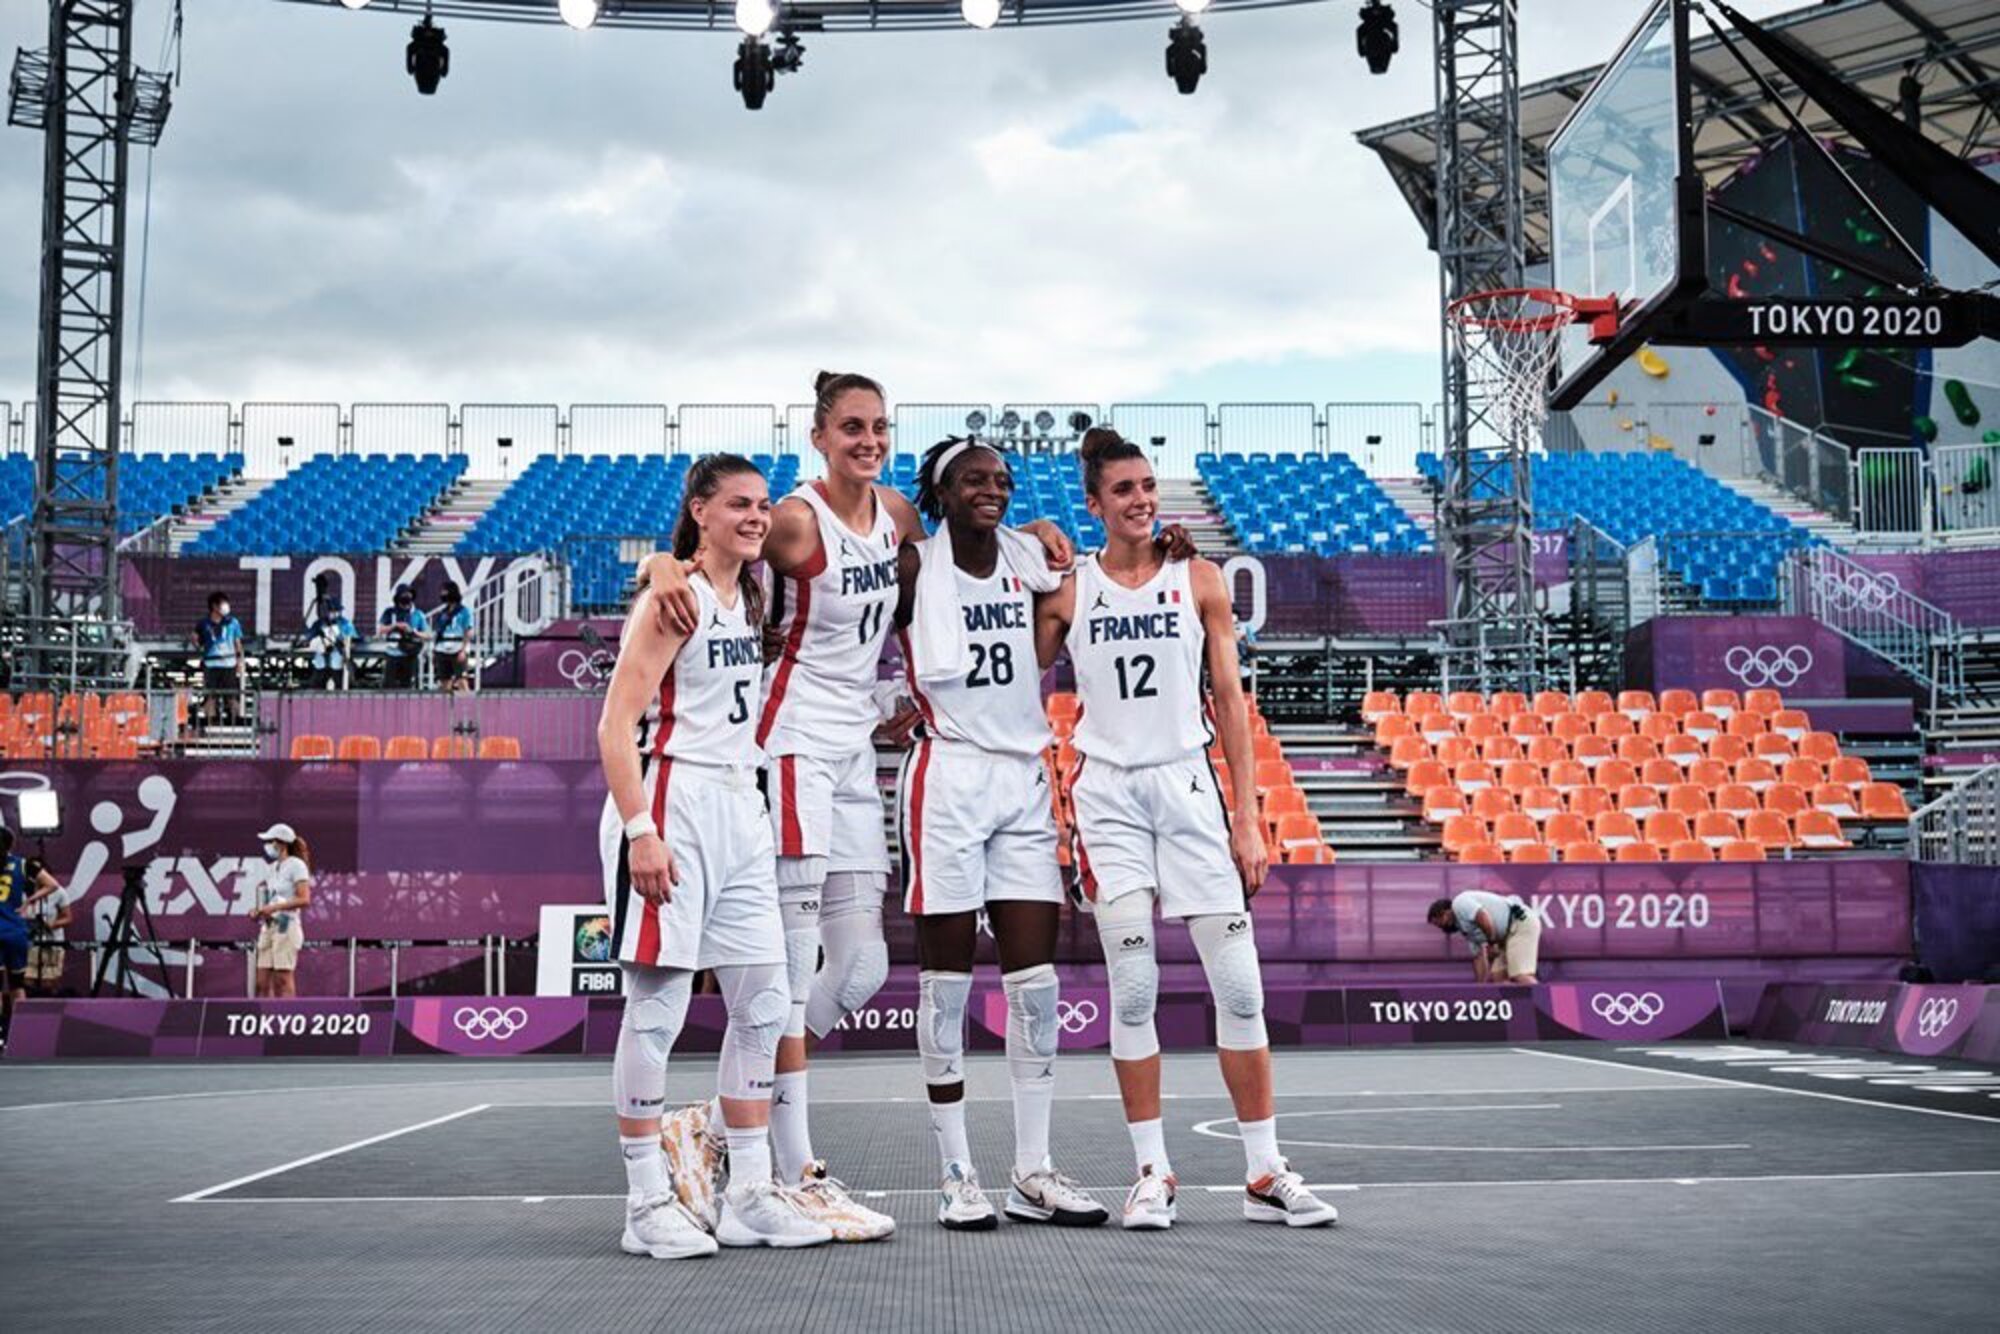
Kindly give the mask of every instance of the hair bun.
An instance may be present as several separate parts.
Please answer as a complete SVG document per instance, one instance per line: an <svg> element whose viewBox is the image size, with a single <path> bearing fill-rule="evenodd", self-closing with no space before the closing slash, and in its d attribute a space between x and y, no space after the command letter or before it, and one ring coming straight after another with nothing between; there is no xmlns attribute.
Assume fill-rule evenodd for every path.
<svg viewBox="0 0 2000 1334"><path fill-rule="evenodd" d="M841 377L838 373L824 370L817 373L814 382L814 391L816 396L823 395L828 385Z"/></svg>
<svg viewBox="0 0 2000 1334"><path fill-rule="evenodd" d="M1126 443L1123 437L1112 427L1097 425L1085 430L1079 445L1079 453L1087 460L1093 460L1116 447Z"/></svg>

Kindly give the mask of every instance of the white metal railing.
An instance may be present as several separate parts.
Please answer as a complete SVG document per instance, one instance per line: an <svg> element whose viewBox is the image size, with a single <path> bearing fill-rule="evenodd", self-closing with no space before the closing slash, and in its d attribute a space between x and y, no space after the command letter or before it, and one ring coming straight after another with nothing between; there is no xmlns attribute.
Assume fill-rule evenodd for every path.
<svg viewBox="0 0 2000 1334"><path fill-rule="evenodd" d="M1852 520L1858 531L1901 536L1917 540L1931 531L1933 510L1928 502L1928 465L1921 451L1909 447L1865 447L1853 452L1851 485L1854 498Z"/></svg>
<svg viewBox="0 0 2000 1334"><path fill-rule="evenodd" d="M1993 765L1978 771L1941 796L1915 811L1910 818L1910 848L1914 861L2000 866L2000 765Z"/></svg>
<svg viewBox="0 0 2000 1334"><path fill-rule="evenodd" d="M516 561L502 577L488 580L478 588L471 607L473 626L468 652L473 687L480 686L484 663L513 650L518 644L520 627L532 626L539 630L571 614L566 565L554 554L544 552L540 561ZM427 672L431 655L426 655Z"/></svg>
<svg viewBox="0 0 2000 1334"><path fill-rule="evenodd" d="M1964 695L1963 634L1955 617L1830 547L1796 550L1785 568L1785 599L1792 613L1809 616L1851 641L1886 659L1937 695L1954 701Z"/></svg>

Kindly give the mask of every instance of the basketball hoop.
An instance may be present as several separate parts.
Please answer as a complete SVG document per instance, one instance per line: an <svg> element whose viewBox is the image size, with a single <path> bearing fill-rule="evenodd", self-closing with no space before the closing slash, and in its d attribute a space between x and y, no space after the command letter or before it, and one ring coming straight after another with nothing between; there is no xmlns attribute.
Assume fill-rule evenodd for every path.
<svg viewBox="0 0 2000 1334"><path fill-rule="evenodd" d="M1565 327L1587 322L1593 341L1616 333L1617 297L1584 298L1548 288L1508 288L1476 293L1452 301L1445 308L1454 348L1470 386L1476 386L1492 399L1491 420L1507 444L1529 448L1547 414L1550 372L1557 360Z"/></svg>

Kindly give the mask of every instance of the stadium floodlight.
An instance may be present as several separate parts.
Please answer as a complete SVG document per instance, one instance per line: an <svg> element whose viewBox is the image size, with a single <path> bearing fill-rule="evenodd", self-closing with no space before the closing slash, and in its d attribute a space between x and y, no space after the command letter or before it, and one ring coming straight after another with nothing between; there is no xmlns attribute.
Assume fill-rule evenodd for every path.
<svg viewBox="0 0 2000 1334"><path fill-rule="evenodd" d="M770 50L758 36L745 36L740 44L733 68L733 82L747 109L754 111L761 108L770 92L774 89L776 74Z"/></svg>
<svg viewBox="0 0 2000 1334"><path fill-rule="evenodd" d="M59 836L62 828L59 796L53 788L24 790L17 794L18 829L21 833L43 838Z"/></svg>
<svg viewBox="0 0 2000 1334"><path fill-rule="evenodd" d="M1176 0L1176 4L1183 14L1190 16L1195 16L1205 12L1209 7L1212 0Z"/></svg>
<svg viewBox="0 0 2000 1334"><path fill-rule="evenodd" d="M776 8L772 0L736 0L734 12L736 26L746 35L755 38L762 38L770 29L776 21Z"/></svg>
<svg viewBox="0 0 2000 1334"><path fill-rule="evenodd" d="M962 14L966 22L970 25L983 30L990 29L996 25L1004 8L1004 0L962 0Z"/></svg>
<svg viewBox="0 0 2000 1334"><path fill-rule="evenodd" d="M1055 418L1053 414L1045 409L1036 412L1033 419L1034 428L1038 434L1047 435L1052 431L1055 425Z"/></svg>
<svg viewBox="0 0 2000 1334"><path fill-rule="evenodd" d="M597 21L601 8L600 0L557 0L558 15L565 24L578 31L589 29Z"/></svg>
<svg viewBox="0 0 2000 1334"><path fill-rule="evenodd" d="M1004 412L1000 420L1000 426L1003 433L1010 435L1017 433L1022 425L1022 421L1018 412L1010 409Z"/></svg>
<svg viewBox="0 0 2000 1334"><path fill-rule="evenodd" d="M340 0L340 3L346 8L350 10L359 10L366 7L372 0Z"/></svg>
<svg viewBox="0 0 2000 1334"><path fill-rule="evenodd" d="M428 14L423 21L412 28L410 41L406 49L406 70L412 77L420 94L428 96L435 94L441 81L449 74L449 57L445 29L436 26Z"/></svg>
<svg viewBox="0 0 2000 1334"><path fill-rule="evenodd" d="M1360 11L1357 33L1357 49L1374 75L1386 74L1393 57L1400 49L1399 27L1392 7L1383 0L1369 0Z"/></svg>
<svg viewBox="0 0 2000 1334"><path fill-rule="evenodd" d="M1067 420L1071 431L1080 436L1089 430L1093 426L1093 421L1090 415L1079 410L1070 413Z"/></svg>
<svg viewBox="0 0 2000 1334"><path fill-rule="evenodd" d="M1195 92L1201 77L1206 73L1208 61L1204 35L1200 27L1185 16L1170 32L1170 41L1166 53L1166 69L1181 94L1190 95Z"/></svg>
<svg viewBox="0 0 2000 1334"><path fill-rule="evenodd" d="M969 433L973 435L978 435L984 431L988 424L988 417L983 411L975 410L965 418L965 425Z"/></svg>

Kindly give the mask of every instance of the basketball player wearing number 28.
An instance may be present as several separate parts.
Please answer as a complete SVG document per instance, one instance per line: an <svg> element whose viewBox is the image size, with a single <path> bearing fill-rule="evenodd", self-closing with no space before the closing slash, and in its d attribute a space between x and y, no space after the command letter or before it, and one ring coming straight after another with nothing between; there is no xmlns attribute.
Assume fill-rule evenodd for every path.
<svg viewBox="0 0 2000 1334"><path fill-rule="evenodd" d="M1127 1229L1166 1229L1174 1222L1176 1183L1165 1145L1161 1116L1161 1063L1154 1017L1158 988L1154 912L1187 922L1215 1000L1220 1068L1234 1105L1247 1161L1243 1214L1246 1220L1306 1227L1335 1223L1338 1211L1312 1194L1278 1151L1260 964L1247 907L1267 871L1248 715L1238 673L1230 600L1218 567L1203 559L1172 560L1155 540L1158 484L1140 448L1108 428L1093 428L1081 445L1087 506L1105 524L1106 544L1039 605L1035 639L1044 665L1065 648L1074 668L1081 712L1072 742L1078 757L1067 781L1075 819L1076 858L1086 899L1094 908L1109 977L1113 1014L1111 1048L1138 1170L1120 1220ZM1214 718L1236 788L1233 823L1207 757Z"/></svg>

